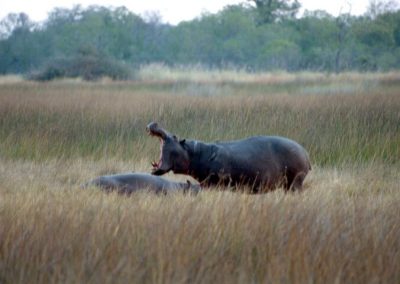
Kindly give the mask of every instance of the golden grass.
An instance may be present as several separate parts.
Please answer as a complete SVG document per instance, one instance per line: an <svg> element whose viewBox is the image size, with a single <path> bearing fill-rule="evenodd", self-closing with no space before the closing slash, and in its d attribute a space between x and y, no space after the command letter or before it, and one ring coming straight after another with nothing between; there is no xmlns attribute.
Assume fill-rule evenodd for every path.
<svg viewBox="0 0 400 284"><path fill-rule="evenodd" d="M216 84L208 82L183 84L177 81L114 83L110 82L86 83L77 80L52 83L17 82L2 85L0 91L0 283L239 283L396 283L400 278L400 163L400 99L397 75L354 75L342 87L340 76L317 83L277 81ZM96 176L111 173L150 170L150 162L158 156L159 146L155 139L145 135L144 126L155 119L180 136L205 140L232 139L259 134L275 134L287 136L299 141L309 150L314 168L305 180L305 192L298 194L285 194L281 189L261 196L211 189L194 196L178 194L163 197L141 192L130 197L107 194L93 188L82 190L80 185ZM169 174L169 179L184 180L188 177Z"/></svg>
<svg viewBox="0 0 400 284"><path fill-rule="evenodd" d="M307 82L319 82L323 81L332 83L370 81L377 81L381 80L390 81L400 81L400 74L397 70L385 73L368 73L346 72L337 74L331 73L303 72L290 73L285 71L267 72L257 72L251 73L243 69L232 68L224 69L212 69L206 68L200 65L188 66L182 66L170 67L163 64L156 63L142 66L137 73L137 79L144 81L160 81L158 80L170 81L213 82L225 82L248 83L283 84L294 82L298 83Z"/></svg>
<svg viewBox="0 0 400 284"><path fill-rule="evenodd" d="M105 194L94 189L80 190L80 183L104 172L121 171L133 167L132 163L106 160L98 161L77 160L73 161L49 161L45 163L14 161L1 161L0 218L0 253L1 259L0 274L4 283L49 282L175 283L179 282L200 283L286 282L293 283L316 282L339 282L366 283L377 282L394 283L399 279L400 241L400 193L398 189L399 172L385 166L369 165L362 167L314 168L307 180L304 194L285 194L280 190L264 195L254 195L217 191L204 192L195 197L182 195L162 196L140 193L128 198L114 194ZM146 170L144 163L134 170Z"/></svg>
<svg viewBox="0 0 400 284"><path fill-rule="evenodd" d="M9 84L13 84L20 83L24 81L22 77L18 75L2 75L4 76L0 76L0 86Z"/></svg>

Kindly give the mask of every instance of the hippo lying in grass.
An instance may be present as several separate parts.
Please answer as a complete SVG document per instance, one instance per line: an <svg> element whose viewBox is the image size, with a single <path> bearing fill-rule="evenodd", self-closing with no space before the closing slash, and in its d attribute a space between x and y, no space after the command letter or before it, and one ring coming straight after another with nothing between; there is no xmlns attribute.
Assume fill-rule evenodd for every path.
<svg viewBox="0 0 400 284"><path fill-rule="evenodd" d="M201 190L200 185L196 184L192 184L188 181L185 183L170 181L164 178L144 173L125 173L127 174L108 175L97 177L88 183L83 187L96 186L108 192L113 191L123 194L130 194L142 190L146 190L158 194L165 194L175 192L191 193L196 194Z"/></svg>
<svg viewBox="0 0 400 284"><path fill-rule="evenodd" d="M176 173L189 175L199 181L202 186L221 185L228 186L247 185L255 193L282 186L287 191L300 191L304 180L311 167L307 152L301 145L287 138L275 136L258 136L240 140L225 142L209 143L193 140L181 140L162 128L157 123L153 122L147 126L148 133L159 138L161 142L161 154L159 162L153 162L152 175L162 175L170 171Z"/></svg>

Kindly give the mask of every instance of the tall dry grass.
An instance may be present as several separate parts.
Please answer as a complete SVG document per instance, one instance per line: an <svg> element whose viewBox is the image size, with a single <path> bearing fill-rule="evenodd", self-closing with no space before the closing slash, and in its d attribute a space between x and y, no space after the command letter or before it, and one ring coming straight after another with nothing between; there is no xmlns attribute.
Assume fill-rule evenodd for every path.
<svg viewBox="0 0 400 284"><path fill-rule="evenodd" d="M155 152L158 146L153 140L145 135L145 125L155 119L172 132L182 137L199 139L207 141L235 139L253 135L283 135L300 142L310 152L313 162L322 165L332 165L349 162L363 162L376 160L397 164L400 153L398 145L400 138L400 127L399 118L400 100L398 94L400 84L393 84L389 86L381 80L377 87L367 90L355 88L355 93L323 94L300 94L288 92L278 93L261 90L264 85L267 89L270 84L255 86L228 84L236 92L228 92L223 96L191 96L178 93L166 83L88 84L83 83L35 84L20 84L4 86L1 91L0 102L0 155L12 158L47 159L63 157L68 158L87 157L96 159L106 156L114 156L126 160L138 160L147 158Z"/></svg>
<svg viewBox="0 0 400 284"><path fill-rule="evenodd" d="M391 75L374 77L355 74L352 80L299 81L277 82L216 82L147 81L127 83L65 81L43 84L20 82L2 84L0 90L0 283L43 283L48 282L101 283L397 283L400 278L400 190L400 144L400 83ZM305 180L305 191L301 194L284 194L281 189L261 196L210 189L195 196L180 195L158 196L142 193L128 197L102 193L96 189L80 190L80 184L100 174L133 171L148 171L152 160L158 156L158 142L145 134L144 126L154 119L182 137L210 140L234 139L257 134L274 134L288 136L302 143L310 153L314 168ZM169 174L169 178L183 181L186 177Z"/></svg>
<svg viewBox="0 0 400 284"><path fill-rule="evenodd" d="M138 193L128 198L114 194L105 194L94 189L85 191L80 190L76 182L88 178L98 171L110 168L110 161L93 162L82 160L65 163L54 161L46 163L13 161L2 161L3 185L0 191L0 273L3 283L77 282L82 283L236 283L262 282L309 283L333 282L342 283L395 283L399 280L400 239L398 173L385 166L381 168L375 166L314 169L306 184L306 193L292 195L277 191L263 195L255 195L218 191L203 192L194 197L185 195L159 196ZM111 164L118 170L131 166L117 161Z"/></svg>

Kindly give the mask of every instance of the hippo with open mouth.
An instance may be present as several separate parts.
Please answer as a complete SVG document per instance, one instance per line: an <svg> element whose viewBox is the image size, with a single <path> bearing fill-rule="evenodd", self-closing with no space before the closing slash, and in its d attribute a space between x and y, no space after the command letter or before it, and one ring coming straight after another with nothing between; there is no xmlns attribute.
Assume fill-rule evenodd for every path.
<svg viewBox="0 0 400 284"><path fill-rule="evenodd" d="M146 190L158 194L165 194L175 192L191 193L196 194L201 190L200 185L190 183L189 181L185 182L174 182L161 177L145 173L128 173L124 174L108 175L98 177L84 185L83 188L91 186L96 186L108 192L115 191L122 194L130 194L142 190Z"/></svg>
<svg viewBox="0 0 400 284"><path fill-rule="evenodd" d="M192 176L203 186L221 185L226 186L233 186L244 185L250 187L252 193L262 192L282 186L285 190L298 191L302 190L303 182L311 167L307 151L296 142L287 138L276 136L257 136L239 140L223 142L209 143L193 140L180 140L174 135L165 130L155 122L151 122L146 128L147 132L152 136L158 137L161 143L160 147L161 153L159 162L152 162L152 175L162 175L170 171L179 174L184 174Z"/></svg>

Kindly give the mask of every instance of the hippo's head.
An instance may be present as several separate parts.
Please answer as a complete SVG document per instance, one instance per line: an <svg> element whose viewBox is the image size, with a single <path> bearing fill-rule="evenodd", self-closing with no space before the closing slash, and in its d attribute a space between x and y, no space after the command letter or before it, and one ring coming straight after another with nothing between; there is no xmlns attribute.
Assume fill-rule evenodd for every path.
<svg viewBox="0 0 400 284"><path fill-rule="evenodd" d="M190 160L189 159L189 155L187 151L183 146L184 144L184 140L179 141L177 137L169 133L162 128L155 122L151 122L146 128L147 132L151 135L159 138L161 143L160 148L161 152L159 162L152 162L153 169L151 174L158 175L162 175L172 170L174 173L178 173L184 174L188 172Z"/></svg>
<svg viewBox="0 0 400 284"><path fill-rule="evenodd" d="M199 184L195 184L191 183L188 179L184 187L184 192L187 193L194 194L194 195L198 194L201 190L201 186Z"/></svg>

